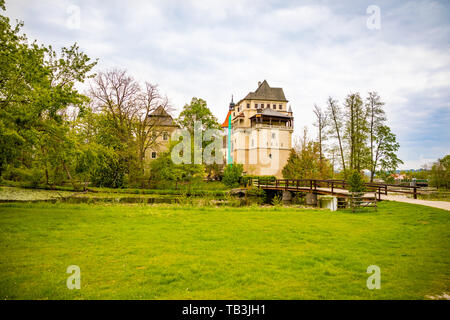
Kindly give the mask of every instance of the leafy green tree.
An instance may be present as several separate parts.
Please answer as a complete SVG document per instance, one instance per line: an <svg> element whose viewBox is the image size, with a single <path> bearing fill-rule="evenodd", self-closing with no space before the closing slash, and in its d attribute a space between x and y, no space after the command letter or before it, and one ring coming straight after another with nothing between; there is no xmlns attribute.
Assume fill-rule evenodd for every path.
<svg viewBox="0 0 450 320"><path fill-rule="evenodd" d="M395 172L399 164L404 162L397 157L397 152L400 146L396 139L395 133L394 135L388 126L380 125L382 126L378 126L374 134L374 154L372 159L370 163L370 173L371 171L370 181L373 182L374 175L375 171L387 173L389 175Z"/></svg>
<svg viewBox="0 0 450 320"><path fill-rule="evenodd" d="M204 173L204 166L196 164L176 164L172 161L171 157L171 153L174 146L177 143L172 141L167 152L161 153L159 157L151 162L150 166L151 168L151 180L156 182L167 181L174 182L177 190L179 182L190 182L196 179L203 177Z"/></svg>
<svg viewBox="0 0 450 320"><path fill-rule="evenodd" d="M0 177L6 166L45 169L46 173L51 169L62 167L71 181L69 161L75 146L69 136L67 112L69 108L79 107L87 101L86 97L79 93L76 88L76 84L85 80L96 62L92 62L75 44L69 48L63 48L59 55L50 47L45 47L36 43L28 44L27 37L19 32L24 23L19 23L12 29L8 17L0 16L0 60L2 64L0 71L0 128L5 129L0 131Z"/></svg>
<svg viewBox="0 0 450 320"><path fill-rule="evenodd" d="M383 109L384 102L382 102L380 96L375 92L369 92L366 100L366 104L368 119L368 130L370 149L369 169L371 172L371 176L370 182L373 182L377 162L376 155L376 146L375 141L377 138L377 133L386 120L385 113Z"/></svg>
<svg viewBox="0 0 450 320"><path fill-rule="evenodd" d="M430 174L430 185L439 188L444 188L448 189L450 185L450 155L447 155L441 159L438 159L432 166Z"/></svg>
<svg viewBox="0 0 450 320"><path fill-rule="evenodd" d="M366 142L367 140L368 129L367 114L360 96L359 93L352 93L347 96L344 104L346 121L345 126L345 136L349 150L349 169L360 171L365 168L367 163L368 149Z"/></svg>
<svg viewBox="0 0 450 320"><path fill-rule="evenodd" d="M298 176L300 165L300 159L295 149L291 149L291 151L288 159L287 162L282 171L283 177L286 179L299 179Z"/></svg>
<svg viewBox="0 0 450 320"><path fill-rule="evenodd" d="M190 104L185 104L181 113L178 118L178 123L180 127L188 129L192 136L194 133L194 125L195 121L201 121L202 125L201 129L203 132L207 129L220 129L220 125L216 118L208 107L206 101L200 98L193 97Z"/></svg>
<svg viewBox="0 0 450 320"><path fill-rule="evenodd" d="M191 136L192 156L192 163L195 163L195 153L196 151L198 156L202 156L199 153L211 142L202 140L196 147L195 145L196 141L194 138L195 135L204 137L206 130L211 129L222 130L216 118L208 107L206 101L200 98L193 97L191 103L185 105L177 120L177 121L181 128L186 129L190 132ZM205 168L208 178L219 175L223 168L223 164L215 163L210 164L206 164ZM210 138L215 139L222 139L221 134L215 134ZM201 127L195 127L196 120L201 122ZM217 158L223 159L222 154ZM216 156L213 152L212 156Z"/></svg>
<svg viewBox="0 0 450 320"><path fill-rule="evenodd" d="M349 186L349 191L351 192L360 193L365 191L366 190L365 183L363 176L359 171L355 170L353 170L351 174L349 176L347 182Z"/></svg>
<svg viewBox="0 0 450 320"><path fill-rule="evenodd" d="M239 182L241 178L243 171L243 165L241 164L232 164L234 165L228 164L225 168L223 177L222 182L226 185L230 187L235 187L239 186Z"/></svg>

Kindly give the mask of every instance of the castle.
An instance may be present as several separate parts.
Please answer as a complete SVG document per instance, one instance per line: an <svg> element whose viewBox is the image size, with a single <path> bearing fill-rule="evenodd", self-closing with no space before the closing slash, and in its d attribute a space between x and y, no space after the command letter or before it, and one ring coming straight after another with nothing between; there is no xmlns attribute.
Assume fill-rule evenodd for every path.
<svg viewBox="0 0 450 320"><path fill-rule="evenodd" d="M273 175L278 178L282 178L282 170L287 162L292 146L293 121L294 119L291 107L287 105L288 101L285 96L282 88L271 88L265 79L264 81L258 83L258 87L255 92L248 93L245 97L235 104L232 98L227 116L222 125L224 135L222 152L226 163L234 163L243 164L244 174L251 175ZM166 151L168 147L170 136L178 127L173 119L161 105L150 116L159 133L156 138L156 144L147 151L147 159L156 159L160 152Z"/></svg>
<svg viewBox="0 0 450 320"><path fill-rule="evenodd" d="M227 142L224 152L227 156L227 162L243 164L244 174L251 175L273 175L279 178L282 177L282 170L288 159L292 147L293 115L291 107L287 105L288 101L285 96L282 88L271 88L266 80L258 83L258 87L255 92L251 92L244 98L235 104L232 98L227 116L222 126L224 133L228 136L228 128L231 127L231 135L223 140ZM231 118L231 126L229 122Z"/></svg>

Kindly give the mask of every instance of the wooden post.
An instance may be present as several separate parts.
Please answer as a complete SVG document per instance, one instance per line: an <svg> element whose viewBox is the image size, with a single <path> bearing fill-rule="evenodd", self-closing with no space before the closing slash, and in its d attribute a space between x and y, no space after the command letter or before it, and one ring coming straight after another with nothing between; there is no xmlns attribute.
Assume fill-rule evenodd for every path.
<svg viewBox="0 0 450 320"><path fill-rule="evenodd" d="M388 195L388 191L387 184L385 186L385 195Z"/></svg>
<svg viewBox="0 0 450 320"><path fill-rule="evenodd" d="M295 180L298 182L296 182L297 190L299 189L299 180Z"/></svg>
<svg viewBox="0 0 450 320"><path fill-rule="evenodd" d="M289 179L286 180L285 188L287 191L289 183Z"/></svg>
<svg viewBox="0 0 450 320"><path fill-rule="evenodd" d="M331 185L331 192L333 196L334 193L334 183L332 180Z"/></svg>
<svg viewBox="0 0 450 320"><path fill-rule="evenodd" d="M417 187L414 187L414 199L417 199Z"/></svg>
<svg viewBox="0 0 450 320"><path fill-rule="evenodd" d="M258 188L260 188L260 178L258 178Z"/></svg>
<svg viewBox="0 0 450 320"><path fill-rule="evenodd" d="M381 200L381 186L378 187L378 192L379 200Z"/></svg>
<svg viewBox="0 0 450 320"><path fill-rule="evenodd" d="M312 192L312 184L313 184L312 180L310 180L310 189Z"/></svg>
<svg viewBox="0 0 450 320"><path fill-rule="evenodd" d="M278 189L278 179L276 179L276 189Z"/></svg>

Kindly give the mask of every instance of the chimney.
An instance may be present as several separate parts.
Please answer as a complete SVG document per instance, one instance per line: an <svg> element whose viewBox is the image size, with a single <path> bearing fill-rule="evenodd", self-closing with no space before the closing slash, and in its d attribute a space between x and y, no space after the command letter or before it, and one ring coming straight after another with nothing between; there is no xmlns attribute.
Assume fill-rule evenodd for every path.
<svg viewBox="0 0 450 320"><path fill-rule="evenodd" d="M258 87L260 87L261 83L262 82L258 81Z"/></svg>

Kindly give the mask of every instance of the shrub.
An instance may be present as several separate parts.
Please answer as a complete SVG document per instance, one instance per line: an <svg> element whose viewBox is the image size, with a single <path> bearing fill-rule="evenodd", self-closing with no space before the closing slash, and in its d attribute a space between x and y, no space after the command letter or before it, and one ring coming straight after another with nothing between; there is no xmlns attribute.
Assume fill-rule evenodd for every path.
<svg viewBox="0 0 450 320"><path fill-rule="evenodd" d="M224 171L224 174L222 182L229 187L237 187L239 186L239 182L241 178L243 170L243 168L242 164L236 164L230 165L232 164L228 165L227 165Z"/></svg>
<svg viewBox="0 0 450 320"><path fill-rule="evenodd" d="M272 205L277 206L283 205L282 204L282 196L278 194L277 194L273 197L272 201Z"/></svg>
<svg viewBox="0 0 450 320"><path fill-rule="evenodd" d="M349 191L352 192L360 193L365 192L366 188L364 184L365 182L363 178L361 173L355 170L350 175L347 181L347 182L349 186Z"/></svg>

